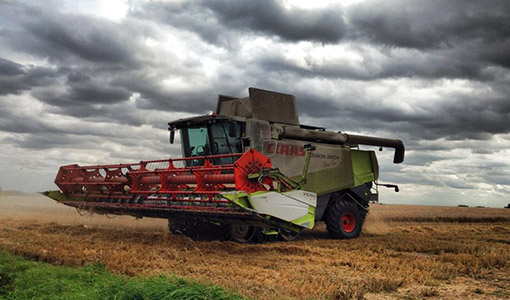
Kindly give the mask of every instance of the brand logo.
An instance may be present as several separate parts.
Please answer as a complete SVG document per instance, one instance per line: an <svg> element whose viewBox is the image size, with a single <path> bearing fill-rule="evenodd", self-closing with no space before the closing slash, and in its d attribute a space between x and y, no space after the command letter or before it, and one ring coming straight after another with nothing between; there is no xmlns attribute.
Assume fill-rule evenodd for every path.
<svg viewBox="0 0 510 300"><path fill-rule="evenodd" d="M274 143L268 143L265 150L267 154L278 154L282 155L301 156L305 156L306 152L304 148L305 147L301 147L294 145L277 144L276 148Z"/></svg>

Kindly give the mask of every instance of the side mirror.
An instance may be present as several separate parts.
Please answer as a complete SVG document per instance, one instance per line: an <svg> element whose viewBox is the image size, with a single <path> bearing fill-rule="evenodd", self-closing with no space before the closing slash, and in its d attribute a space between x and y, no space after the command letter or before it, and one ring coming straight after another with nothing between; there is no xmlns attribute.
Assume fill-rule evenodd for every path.
<svg viewBox="0 0 510 300"><path fill-rule="evenodd" d="M305 146L304 144L304 149L307 151L315 151L316 149L316 147L311 144L306 144Z"/></svg>
<svg viewBox="0 0 510 300"><path fill-rule="evenodd" d="M170 130L170 135L169 140L170 144L173 144L174 143L175 135L175 129L173 128L168 129Z"/></svg>
<svg viewBox="0 0 510 300"><path fill-rule="evenodd" d="M232 137L237 137L237 123L232 121L232 122L229 123L229 136Z"/></svg>

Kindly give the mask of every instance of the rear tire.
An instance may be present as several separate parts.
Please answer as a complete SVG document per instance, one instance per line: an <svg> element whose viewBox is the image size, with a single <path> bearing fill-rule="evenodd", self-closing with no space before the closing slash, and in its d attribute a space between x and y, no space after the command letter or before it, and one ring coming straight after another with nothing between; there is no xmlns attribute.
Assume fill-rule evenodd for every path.
<svg viewBox="0 0 510 300"><path fill-rule="evenodd" d="M327 231L332 238L339 239L346 239L355 238L359 236L362 230L363 218L358 208L356 203L348 200L341 196L339 197L333 197L330 201L325 217L325 221L327 226Z"/></svg>
<svg viewBox="0 0 510 300"><path fill-rule="evenodd" d="M242 224L230 224L228 228L228 238L233 241L239 243L249 243L253 241L258 231L256 227Z"/></svg>

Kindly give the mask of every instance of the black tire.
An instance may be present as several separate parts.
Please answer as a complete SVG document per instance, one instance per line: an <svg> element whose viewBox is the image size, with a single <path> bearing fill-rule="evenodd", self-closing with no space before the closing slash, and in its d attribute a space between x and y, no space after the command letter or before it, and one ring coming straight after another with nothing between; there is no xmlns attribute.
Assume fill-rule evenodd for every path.
<svg viewBox="0 0 510 300"><path fill-rule="evenodd" d="M228 235L228 239L238 243L248 243L253 242L256 237L258 231L256 227L242 224L230 224L228 227L227 233Z"/></svg>
<svg viewBox="0 0 510 300"><path fill-rule="evenodd" d="M368 213L369 212L368 209L364 209L358 206L358 209L363 220L363 221L365 220ZM365 206L368 207L368 205Z"/></svg>
<svg viewBox="0 0 510 300"><path fill-rule="evenodd" d="M337 239L346 239L355 238L359 236L361 232L363 223L363 217L356 203L352 201L349 201L348 197L334 197L330 201L328 208L326 212L325 220L328 232L331 237Z"/></svg>
<svg viewBox="0 0 510 300"><path fill-rule="evenodd" d="M282 241L288 242L293 241L299 238L301 234L301 231L297 232L290 230L281 228L279 231L278 238Z"/></svg>

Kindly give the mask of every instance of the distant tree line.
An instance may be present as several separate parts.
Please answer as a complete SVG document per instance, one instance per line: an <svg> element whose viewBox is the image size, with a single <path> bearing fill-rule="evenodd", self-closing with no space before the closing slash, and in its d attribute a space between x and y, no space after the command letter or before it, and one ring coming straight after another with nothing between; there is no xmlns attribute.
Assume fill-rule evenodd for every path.
<svg viewBox="0 0 510 300"><path fill-rule="evenodd" d="M21 191L13 190L3 190L0 186L0 195L11 196L18 196L26 194L22 192Z"/></svg>

